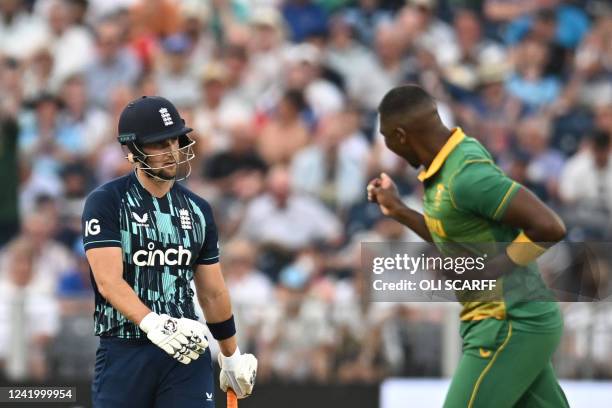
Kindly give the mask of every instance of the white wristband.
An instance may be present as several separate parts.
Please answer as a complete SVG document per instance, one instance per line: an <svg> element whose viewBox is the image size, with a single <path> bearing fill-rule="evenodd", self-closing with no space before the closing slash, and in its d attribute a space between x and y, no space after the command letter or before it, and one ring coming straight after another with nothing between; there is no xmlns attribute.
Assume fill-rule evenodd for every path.
<svg viewBox="0 0 612 408"><path fill-rule="evenodd" d="M227 357L220 351L222 358L223 363L223 367L222 368L229 371L234 371L238 363L240 355L241 355L240 351L238 347L237 346L235 351L231 356Z"/></svg>

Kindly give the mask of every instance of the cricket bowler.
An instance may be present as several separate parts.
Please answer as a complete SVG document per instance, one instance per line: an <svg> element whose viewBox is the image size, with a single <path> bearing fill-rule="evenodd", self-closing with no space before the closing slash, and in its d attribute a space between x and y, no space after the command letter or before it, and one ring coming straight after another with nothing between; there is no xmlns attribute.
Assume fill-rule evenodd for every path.
<svg viewBox="0 0 612 408"><path fill-rule="evenodd" d="M197 299L204 313L209 330L219 344L220 384L223 391L232 388L239 399L252 394L258 362L252 354L240 354L236 341L236 331L229 297L219 264L219 248L217 231L210 204L177 182L189 175L194 154L192 147L195 142L187 134L193 130L187 127L173 104L164 98L144 96L127 104L120 117L118 127L118 140L127 152L127 159L134 164L134 171L99 187L87 197L82 218L83 241L90 267L95 294L94 333L100 337L92 386L93 406L97 408L172 407L188 408L214 407L214 388L213 367L204 325L197 321L193 300L192 280L195 284Z"/></svg>
<svg viewBox="0 0 612 408"><path fill-rule="evenodd" d="M564 238L565 228L561 220L531 192L511 179L495 165L491 155L476 139L466 136L460 128L448 129L441 121L433 98L418 86L404 85L393 89L386 94L379 105L381 132L388 148L416 168L424 166L417 178L424 184L424 214L418 213L403 204L393 181L385 173L368 184L368 200L378 203L382 212L410 228L426 241L434 243L440 248L449 243L509 243L487 263L487 271L496 273L501 288L517 287L517 282L530 282L530 288L546 288L534 261L551 245ZM463 353L444 402L444 408L520 407L561 408L569 406L551 365L551 358L560 340L563 324L559 307L555 301L515 301L504 290L501 300L463 302L460 327L463 344Z"/></svg>

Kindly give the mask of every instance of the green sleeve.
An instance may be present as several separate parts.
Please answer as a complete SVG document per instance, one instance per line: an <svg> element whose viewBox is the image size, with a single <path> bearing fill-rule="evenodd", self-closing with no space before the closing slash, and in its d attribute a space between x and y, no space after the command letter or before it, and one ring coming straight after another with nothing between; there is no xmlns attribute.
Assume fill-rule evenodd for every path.
<svg viewBox="0 0 612 408"><path fill-rule="evenodd" d="M466 162L452 177L449 183L450 194L454 206L459 209L471 212L486 218L498 221L502 218L514 196L519 190L521 186L510 178L490 160L475 160Z"/></svg>

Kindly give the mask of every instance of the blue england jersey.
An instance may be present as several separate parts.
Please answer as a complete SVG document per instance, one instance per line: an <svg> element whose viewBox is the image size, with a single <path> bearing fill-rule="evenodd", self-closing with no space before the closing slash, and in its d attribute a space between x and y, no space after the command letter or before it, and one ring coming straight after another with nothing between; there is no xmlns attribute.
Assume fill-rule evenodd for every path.
<svg viewBox="0 0 612 408"><path fill-rule="evenodd" d="M87 196L82 218L83 241L85 250L101 247L121 247L123 259L123 277L139 297L152 311L172 316L196 319L193 300L194 293L190 285L194 275L194 269L200 264L216 264L219 260L219 250L217 230L210 205L203 199L176 182L169 192L161 198L154 197L142 186L133 172L103 185ZM94 319L96 335L124 338L143 338L147 335L114 308L99 292L92 274L92 282L95 292L95 306Z"/></svg>

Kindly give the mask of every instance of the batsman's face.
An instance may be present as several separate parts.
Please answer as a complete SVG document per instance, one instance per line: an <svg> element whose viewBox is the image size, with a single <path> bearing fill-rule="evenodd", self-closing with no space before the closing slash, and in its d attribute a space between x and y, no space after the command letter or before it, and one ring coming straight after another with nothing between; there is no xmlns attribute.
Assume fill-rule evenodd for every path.
<svg viewBox="0 0 612 408"><path fill-rule="evenodd" d="M176 176L177 170L177 164L180 160L179 143L177 137L168 139L155 143L151 143L143 146L143 152L146 154L152 156L147 158L147 162L150 167L154 168L157 173L162 176L171 178Z"/></svg>

